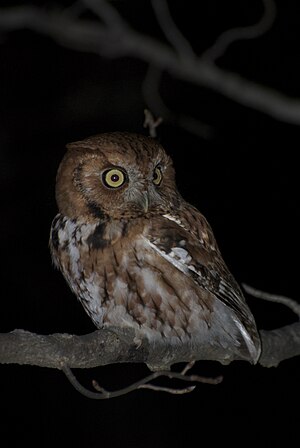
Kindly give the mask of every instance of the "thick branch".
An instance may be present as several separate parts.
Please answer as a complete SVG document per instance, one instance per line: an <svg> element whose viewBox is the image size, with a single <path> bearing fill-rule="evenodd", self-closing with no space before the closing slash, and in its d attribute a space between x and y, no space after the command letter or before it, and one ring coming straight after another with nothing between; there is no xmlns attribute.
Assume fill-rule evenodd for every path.
<svg viewBox="0 0 300 448"><path fill-rule="evenodd" d="M118 26L118 22L113 26L96 21L74 18L60 12L46 12L41 9L28 6L2 9L0 16L0 30L5 31L27 28L52 37L63 45L79 50L91 52L112 58L124 56L137 58L168 72L178 78L213 90L241 104L269 115L277 119L294 124L300 124L300 100L291 98L279 92L257 84L245 79L238 75L219 68L215 65L208 62L203 58L179 58L173 49L147 36L138 33L133 30L117 15L122 26Z"/></svg>
<svg viewBox="0 0 300 448"><path fill-rule="evenodd" d="M185 346L177 347L165 345L161 346L151 344L145 339L138 348L134 342L134 333L130 330L117 331L99 330L93 333L81 336L62 334L40 335L21 330L16 330L6 334L0 334L0 363L7 363L26 364L61 369L65 366L72 368L88 368L110 364L128 362L135 363L139 362L146 363L154 369L166 369L172 364L179 362L188 362L193 359L198 360L214 360L223 362L227 355L221 347L212 351L203 351L203 348L195 346L192 351L190 347ZM260 331L263 351L259 362L264 367L275 366L285 359L300 355L300 323L299 322L271 331ZM235 358L226 360L230 362Z"/></svg>
<svg viewBox="0 0 300 448"><path fill-rule="evenodd" d="M261 330L260 334L262 342L262 353L258 363L265 367L274 367L283 361L300 355L300 322L296 322L296 323L277 329L270 331Z"/></svg>

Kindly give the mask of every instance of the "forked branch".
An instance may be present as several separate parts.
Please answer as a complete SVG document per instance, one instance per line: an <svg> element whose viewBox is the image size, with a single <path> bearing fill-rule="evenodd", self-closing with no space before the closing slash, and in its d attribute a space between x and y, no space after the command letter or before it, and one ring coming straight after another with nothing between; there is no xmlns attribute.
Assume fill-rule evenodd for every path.
<svg viewBox="0 0 300 448"><path fill-rule="evenodd" d="M230 72L217 66L214 61L220 54L224 53L231 43L242 38L252 38L268 29L272 25L275 15L274 1L270 0L264 0L266 11L261 20L251 28L240 28L222 35L217 42L217 56L216 49L211 48L206 55L195 56L191 46L180 32L172 20L165 2L161 5L153 0L153 5L161 27L167 39L168 45L145 34L135 31L112 4L104 0L83 0L82 5L94 13L96 19L88 19L79 14L70 14L55 10L48 10L30 5L8 8L1 8L0 17L0 29L2 33L26 28L51 37L62 45L80 51L91 52L107 58L132 57L141 60L161 71L170 73L173 77L195 85L211 89L238 103L269 115L282 121L300 125L300 98L292 98L280 92L253 82L235 73ZM155 113L161 115L156 109Z"/></svg>
<svg viewBox="0 0 300 448"><path fill-rule="evenodd" d="M184 388L174 388L158 386L150 383L160 377L167 377L170 379L175 379L188 382L212 384L213 385L219 384L224 379L220 376L214 378L204 377L197 375L186 375L187 371L192 368L195 362L189 362L181 372L175 372L167 370L157 371L126 387L115 391L108 391L100 385L94 379L92 383L94 388L98 392L91 391L80 384L70 368L66 366L62 367L63 371L76 390L88 398L101 400L104 399L115 398L129 393L139 389L148 389L161 392L165 392L173 394L183 394L192 392L195 388L195 385Z"/></svg>

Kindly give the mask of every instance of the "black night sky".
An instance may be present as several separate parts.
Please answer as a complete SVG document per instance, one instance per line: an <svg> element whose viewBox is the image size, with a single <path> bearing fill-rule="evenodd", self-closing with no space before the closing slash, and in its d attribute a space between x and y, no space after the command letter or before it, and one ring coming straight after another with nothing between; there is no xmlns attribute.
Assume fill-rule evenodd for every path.
<svg viewBox="0 0 300 448"><path fill-rule="evenodd" d="M64 47L50 37L28 30L3 31L0 11L0 149L2 281L0 331L4 333L19 328L42 334L58 333L86 334L95 329L59 273L52 267L48 246L50 224L57 211L54 194L56 170L65 150L65 144L102 132L113 131L147 132L143 127L143 110L147 105L141 89L148 69L146 62L127 57L107 57ZM185 82L165 72L161 77L160 93L164 102L173 112L172 121L165 120L158 130L158 138L175 162L178 187L185 199L197 206L212 225L224 258L237 280L271 293L285 295L298 300L299 266L299 172L298 155L300 139L300 126L283 122L237 103L211 90ZM198 362L192 371L201 375L224 375L224 382L217 386L199 385L192 394L178 396L142 390L117 399L102 401L90 401L75 391L61 372L44 368L12 365L0 365L1 408L0 447L26 445L44 447L61 445L86 448L127 446L148 448L201 446L203 442L239 444L246 442L269 446L285 439L291 447L297 439L299 414L294 408L299 400L300 359L294 358L281 363L279 367L268 369L237 361L226 367L216 363ZM257 39L235 42L217 62L218 67L300 100L299 69L300 17L297 2L276 0L277 14L273 28ZM196 2L170 1L172 16L199 56L226 29L254 24L262 14L262 3L258 0L204 1L196 12ZM95 378L108 389L122 388L148 374L146 365L115 365L75 373L87 388ZM137 31L165 41L148 0L111 1ZM247 298L260 329L273 329L296 321L295 316L284 306ZM47 0L24 3L63 13L63 6L75 5L71 11L76 19L80 2ZM204 136L195 135L179 125L179 118L188 115L203 123ZM15 1L1 1L0 8L23 4ZM97 20L91 13L81 12L84 19ZM158 384L171 385L166 380Z"/></svg>

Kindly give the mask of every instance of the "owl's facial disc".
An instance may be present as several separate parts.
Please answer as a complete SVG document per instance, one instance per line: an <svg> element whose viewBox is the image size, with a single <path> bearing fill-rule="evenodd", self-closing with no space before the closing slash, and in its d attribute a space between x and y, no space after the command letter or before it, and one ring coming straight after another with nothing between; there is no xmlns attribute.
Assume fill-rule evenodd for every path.
<svg viewBox="0 0 300 448"><path fill-rule="evenodd" d="M103 171L98 174L102 185L110 196L112 201L114 196L114 200L119 211L125 206L127 214L130 208L134 216L139 216L150 213L155 213L155 208L161 201L160 195L158 190L163 180L163 171L159 163L155 165L147 172L142 173L136 167L128 166L120 166L112 164L111 166L107 166Z"/></svg>
<svg viewBox="0 0 300 448"><path fill-rule="evenodd" d="M60 212L72 219L86 219L93 220L109 218L114 219L126 218L130 219L144 216L149 217L166 213L179 203L180 197L176 189L175 180L175 173L170 159L159 144L151 138L135 135L112 133L93 137L68 145L69 149L60 166L57 177L56 192L57 201Z"/></svg>

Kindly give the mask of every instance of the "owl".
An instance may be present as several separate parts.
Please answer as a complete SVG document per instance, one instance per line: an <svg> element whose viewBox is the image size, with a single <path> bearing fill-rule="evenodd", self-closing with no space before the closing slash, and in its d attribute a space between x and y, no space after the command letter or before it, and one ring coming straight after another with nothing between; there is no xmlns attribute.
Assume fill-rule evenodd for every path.
<svg viewBox="0 0 300 448"><path fill-rule="evenodd" d="M134 134L116 132L97 135L67 145L67 151L58 169L56 185L56 198L59 211L52 223L50 238L50 248L54 263L59 269L97 328L117 327L134 329L137 339L147 338L151 343L189 344L211 349L222 346L228 355L237 357L256 363L260 354L260 341L254 319L237 284L223 260L212 231L204 216L182 198L176 187L172 161L158 141L152 138Z"/></svg>

